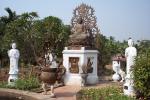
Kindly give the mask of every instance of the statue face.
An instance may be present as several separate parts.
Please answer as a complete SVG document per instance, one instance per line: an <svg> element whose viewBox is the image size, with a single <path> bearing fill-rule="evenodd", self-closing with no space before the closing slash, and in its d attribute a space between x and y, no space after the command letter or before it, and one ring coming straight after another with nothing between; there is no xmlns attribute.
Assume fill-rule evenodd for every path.
<svg viewBox="0 0 150 100"><path fill-rule="evenodd" d="M16 43L12 43L12 48L15 49L16 47Z"/></svg>
<svg viewBox="0 0 150 100"><path fill-rule="evenodd" d="M132 47L133 45L133 40L131 39L129 39L128 42L129 47Z"/></svg>

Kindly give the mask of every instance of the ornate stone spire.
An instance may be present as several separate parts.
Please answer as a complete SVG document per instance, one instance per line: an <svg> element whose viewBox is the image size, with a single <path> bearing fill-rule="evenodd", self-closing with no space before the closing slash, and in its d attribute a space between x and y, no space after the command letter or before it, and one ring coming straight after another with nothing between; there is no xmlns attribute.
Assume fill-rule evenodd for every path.
<svg viewBox="0 0 150 100"><path fill-rule="evenodd" d="M94 16L94 14L95 10L90 6L87 5L83 3L81 5L75 8L73 12L73 16L71 22L72 30L73 30L78 22L79 19L82 19L83 21L83 23L86 28L86 30L90 29L92 32L92 34L96 34L99 33L99 30L97 26L96 16Z"/></svg>
<svg viewBox="0 0 150 100"><path fill-rule="evenodd" d="M73 16L71 22L71 30L72 34L71 34L68 42L69 42L68 46L77 46L88 47L92 48L93 47L94 37L95 34L99 33L99 30L96 23L97 23L96 18L94 15L94 9L90 6L87 5L83 3L81 5L75 8L73 12Z"/></svg>

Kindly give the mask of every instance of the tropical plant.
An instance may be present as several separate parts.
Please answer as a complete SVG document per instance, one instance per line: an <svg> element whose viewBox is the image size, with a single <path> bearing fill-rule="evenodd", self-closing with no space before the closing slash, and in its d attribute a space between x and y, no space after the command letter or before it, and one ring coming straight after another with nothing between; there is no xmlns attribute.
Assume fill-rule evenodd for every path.
<svg viewBox="0 0 150 100"><path fill-rule="evenodd" d="M140 93L136 96L140 98L141 97L142 99L142 97L148 100L149 98L150 100L150 58L149 60L150 56L150 53L146 53L148 54L141 54L137 57L134 68L133 72L134 74L134 80L135 88L137 91L137 93Z"/></svg>
<svg viewBox="0 0 150 100"><path fill-rule="evenodd" d="M51 45L51 49L55 50L55 53L60 56L62 55L62 51L69 34L70 34L69 27L69 26L63 24L61 20L59 18L51 16L45 18L40 20L36 19L38 18L38 16L36 12L24 13L20 15L16 15L16 13L11 11L9 8L7 10L9 14L9 16L4 16L0 17L0 33L3 33L3 35L0 35L0 59L2 63L2 59L6 59L7 57L7 50L11 49L10 48L10 45L13 41L17 43L17 47L20 51L21 56L20 58L21 60L20 61L25 63L28 64L35 64L37 60L38 57L42 55L41 54L43 51L43 45L46 38L50 41ZM6 25L1 25L4 24Z"/></svg>
<svg viewBox="0 0 150 100"><path fill-rule="evenodd" d="M70 30L68 26L64 25L60 19L56 17L52 16L50 16L43 19L43 25L44 31L43 36L44 38L42 39L48 39L46 40L50 41L50 49L55 53L57 54L55 55L59 55L63 54L61 53L64 47L66 42L68 39L70 33L69 29Z"/></svg>

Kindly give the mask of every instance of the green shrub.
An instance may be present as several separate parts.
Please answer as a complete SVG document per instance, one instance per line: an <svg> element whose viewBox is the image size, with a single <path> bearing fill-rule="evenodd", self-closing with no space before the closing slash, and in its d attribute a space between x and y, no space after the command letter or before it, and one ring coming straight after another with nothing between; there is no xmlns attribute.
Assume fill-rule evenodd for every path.
<svg viewBox="0 0 150 100"><path fill-rule="evenodd" d="M145 99L149 99L147 98L150 97L150 58L149 58L150 56L146 55L148 54L145 54L138 56L136 60L133 72L134 74L134 79L135 89L141 93L144 97Z"/></svg>
<svg viewBox="0 0 150 100"><path fill-rule="evenodd" d="M40 85L40 84L37 78L32 76L33 77L27 77L23 79L20 79L16 80L15 85L16 86L11 86L7 84L9 83L5 82L1 82L0 84L0 88L10 88L22 90L31 90L39 87Z"/></svg>
<svg viewBox="0 0 150 100"><path fill-rule="evenodd" d="M5 88L14 89L16 87L9 85L8 84L6 81L2 81L1 83L0 81L0 88Z"/></svg>
<svg viewBox="0 0 150 100"><path fill-rule="evenodd" d="M34 88L38 88L40 85L38 79L34 77L28 77L24 79L18 79L16 82L15 88L17 89L24 90L30 90Z"/></svg>
<svg viewBox="0 0 150 100"><path fill-rule="evenodd" d="M77 100L135 100L134 98L128 97L124 95L123 95L122 91L122 87L121 89L116 87L106 87L105 88L101 88L97 89L99 88L94 89L96 88L87 89L83 89L78 92L76 96L77 98Z"/></svg>

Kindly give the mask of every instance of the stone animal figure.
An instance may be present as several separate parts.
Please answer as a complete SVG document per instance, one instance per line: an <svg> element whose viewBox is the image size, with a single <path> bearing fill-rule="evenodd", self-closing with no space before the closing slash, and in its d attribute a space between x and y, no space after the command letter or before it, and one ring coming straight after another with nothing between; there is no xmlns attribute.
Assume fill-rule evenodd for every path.
<svg viewBox="0 0 150 100"><path fill-rule="evenodd" d="M121 69L120 65L120 61L113 61L112 65L113 67L113 69L115 72L114 76L115 74L118 75L122 76L121 77L121 81L119 82L123 82L125 79L125 72ZM118 76L118 81L120 77Z"/></svg>

